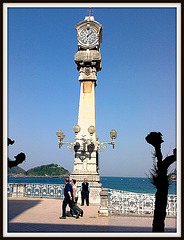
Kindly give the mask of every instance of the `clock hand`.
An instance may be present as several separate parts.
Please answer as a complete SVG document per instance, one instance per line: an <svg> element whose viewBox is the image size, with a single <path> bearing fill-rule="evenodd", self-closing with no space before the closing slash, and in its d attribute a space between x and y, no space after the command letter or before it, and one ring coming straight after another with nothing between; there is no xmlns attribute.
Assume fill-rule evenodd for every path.
<svg viewBox="0 0 184 240"><path fill-rule="evenodd" d="M93 33L91 32L86 36L88 37Z"/></svg>

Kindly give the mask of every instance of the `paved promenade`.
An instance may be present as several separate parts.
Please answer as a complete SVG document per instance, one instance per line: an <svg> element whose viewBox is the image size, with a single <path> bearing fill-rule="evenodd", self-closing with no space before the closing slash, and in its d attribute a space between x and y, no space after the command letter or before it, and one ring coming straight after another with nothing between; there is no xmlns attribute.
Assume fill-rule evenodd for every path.
<svg viewBox="0 0 184 240"><path fill-rule="evenodd" d="M119 216L99 217L98 214L99 206L81 206L84 212L84 216L77 219L73 217L68 217L65 219L58 219L61 215L61 200L55 199L33 198L8 198L8 233L76 233L142 233L151 233L152 221L152 217L137 217ZM171 233L176 233L176 218L166 218L166 232ZM69 211L69 208L66 210Z"/></svg>

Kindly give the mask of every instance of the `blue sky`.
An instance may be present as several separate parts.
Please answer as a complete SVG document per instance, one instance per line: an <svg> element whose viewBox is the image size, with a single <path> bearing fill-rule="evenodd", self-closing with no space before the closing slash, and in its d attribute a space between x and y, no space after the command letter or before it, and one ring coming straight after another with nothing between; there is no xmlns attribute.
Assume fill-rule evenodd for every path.
<svg viewBox="0 0 184 240"><path fill-rule="evenodd" d="M110 145L105 152L100 153L100 175L105 176L144 177L152 165L152 156L153 148L145 140L146 135L151 131L160 131L163 135L164 142L162 145L163 155L172 154L172 150L176 147L176 8L93 8L94 19L103 25L103 36L100 50L102 55L102 71L98 73L98 84L96 88L96 108L97 134L100 141L110 141L109 133L111 129L117 129L118 135L114 151ZM56 130L61 129L66 135L65 141L74 141L72 127L77 124L80 84L78 80L79 73L74 62L74 55L77 51L77 39L75 25L84 19L88 8L10 8L8 12L8 136L16 141L14 145L9 146L9 155L11 159L20 152L26 152L27 160L19 166L26 170L44 164L57 163L72 172L73 168L74 154L67 151L66 145L59 150L57 143Z"/></svg>

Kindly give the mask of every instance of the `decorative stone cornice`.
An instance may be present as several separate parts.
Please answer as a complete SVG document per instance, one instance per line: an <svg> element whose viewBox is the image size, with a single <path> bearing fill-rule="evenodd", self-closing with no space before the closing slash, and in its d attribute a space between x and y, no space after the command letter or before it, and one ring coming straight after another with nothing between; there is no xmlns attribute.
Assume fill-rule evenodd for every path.
<svg viewBox="0 0 184 240"><path fill-rule="evenodd" d="M96 68L96 72L100 71L102 69L101 58L101 53L99 51L95 50L90 50L92 51L78 51L74 56L75 63L77 64L77 70L80 71L80 68L83 67L94 67Z"/></svg>

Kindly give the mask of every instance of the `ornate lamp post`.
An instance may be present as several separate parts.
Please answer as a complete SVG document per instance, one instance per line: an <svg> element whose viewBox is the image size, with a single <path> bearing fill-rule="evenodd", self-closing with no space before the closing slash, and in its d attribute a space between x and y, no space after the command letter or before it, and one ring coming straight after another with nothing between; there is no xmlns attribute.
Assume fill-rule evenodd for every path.
<svg viewBox="0 0 184 240"><path fill-rule="evenodd" d="M73 132L75 133L75 137L73 142L63 142L64 137L65 139L65 134L60 130L56 131L56 134L58 138L58 144L60 149L64 144L69 146L67 146L68 151L76 151L74 152L78 153L78 157L82 160L83 160L88 157L90 157L91 153L95 150L95 146L93 142L92 136L96 131L95 127L94 126L90 126L88 129L88 131L91 137L90 138L86 138L86 135L82 135L82 137L81 138L77 138L77 136L81 129L79 125L75 125L73 128ZM117 131L113 129L113 130L110 131L110 136L112 140L111 142L101 142L97 141L97 148L100 152L105 151L107 146L104 145L110 144L113 145L113 150L115 145L115 140L117 137ZM77 141L82 141L82 144L81 144Z"/></svg>

